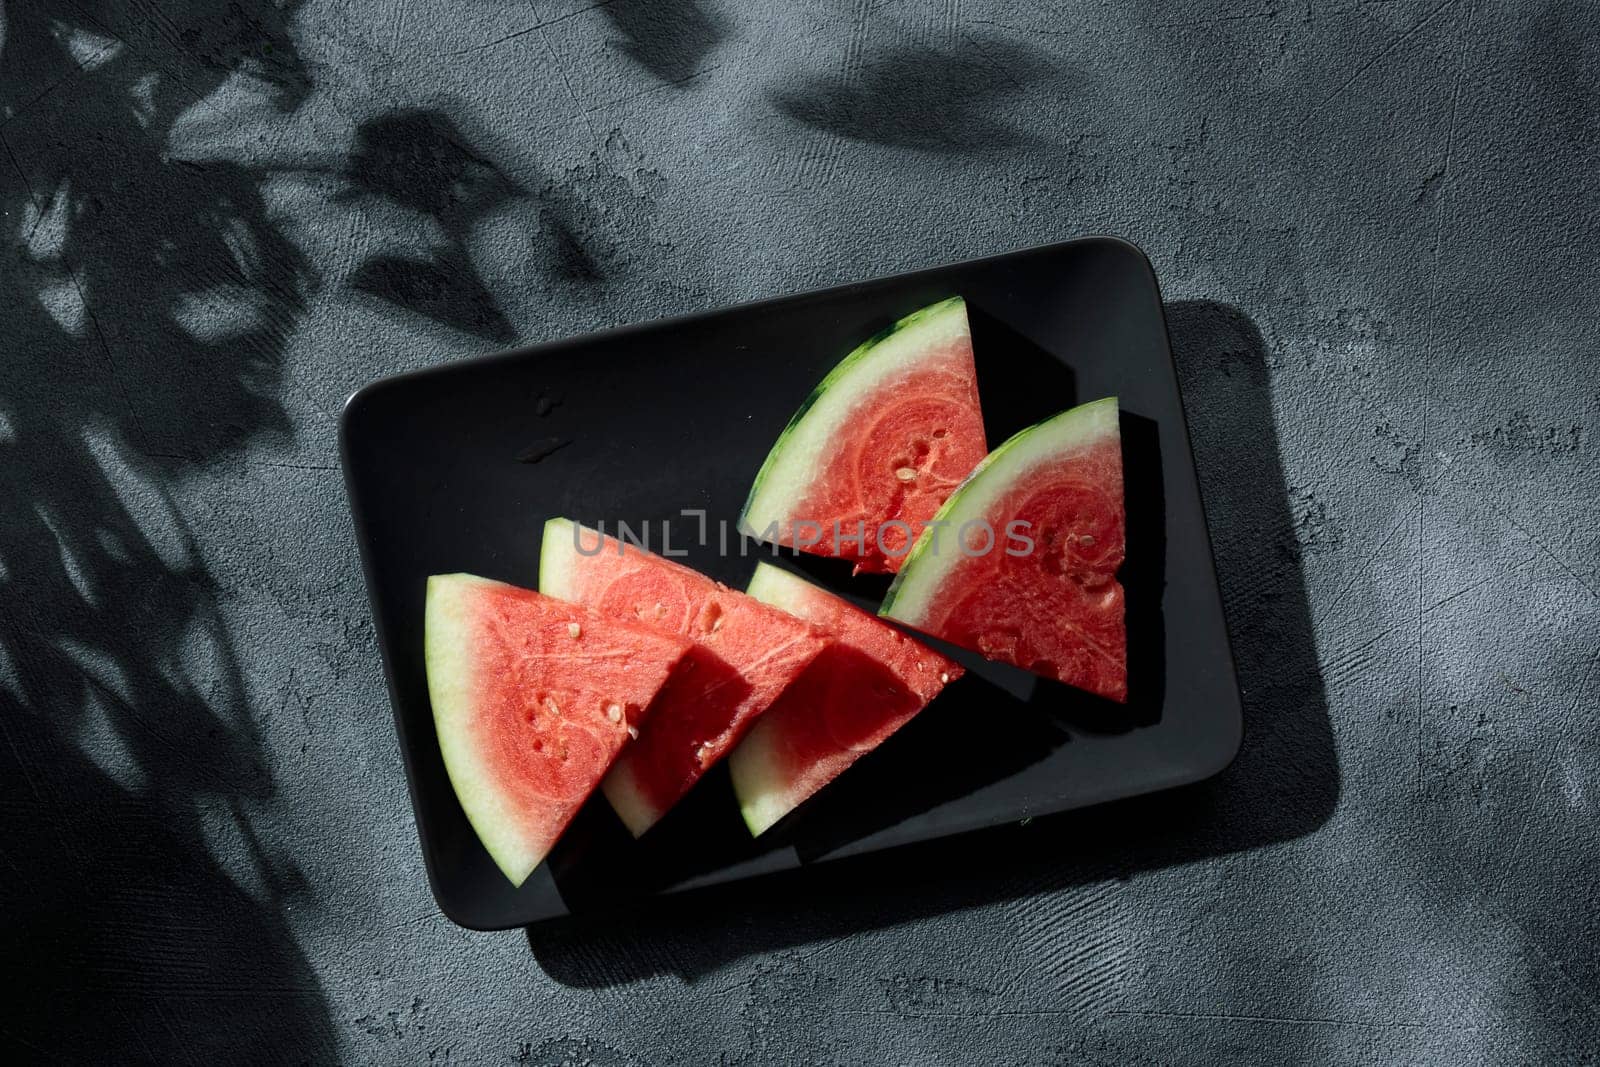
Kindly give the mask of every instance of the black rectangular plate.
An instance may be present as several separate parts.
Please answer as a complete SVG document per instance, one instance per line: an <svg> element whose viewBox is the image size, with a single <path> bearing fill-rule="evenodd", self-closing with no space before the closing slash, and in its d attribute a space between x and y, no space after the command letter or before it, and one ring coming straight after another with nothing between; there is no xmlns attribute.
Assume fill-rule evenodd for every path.
<svg viewBox="0 0 1600 1067"><path fill-rule="evenodd" d="M440 908L459 925L482 929L513 927L645 895L731 881L1196 782L1224 768L1241 741L1240 699L1158 287L1143 253L1119 239L1092 238L530 348L377 381L350 398L342 419L343 464L428 876ZM1115 393L1121 401L1127 487L1131 704L1125 708L962 654L972 670L901 731L759 841L750 841L720 767L642 841L632 842L598 797L584 809L549 860L520 888L512 888L481 848L451 790L436 741L422 656L425 578L461 570L535 588L541 526L552 515L606 523L672 520L679 536L699 533L683 509L703 509L710 535L701 547L685 536L688 564L737 589L745 586L758 556L719 551L719 526L731 527L768 448L817 381L856 343L916 308L957 292L967 298L989 443L1077 403ZM883 581L852 580L831 561L786 556L787 564L864 603L882 593Z"/></svg>

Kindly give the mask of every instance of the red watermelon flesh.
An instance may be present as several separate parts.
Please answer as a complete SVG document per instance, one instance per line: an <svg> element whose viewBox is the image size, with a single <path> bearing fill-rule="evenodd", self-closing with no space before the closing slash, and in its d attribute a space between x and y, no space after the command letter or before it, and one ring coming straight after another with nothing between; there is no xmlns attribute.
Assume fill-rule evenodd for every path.
<svg viewBox="0 0 1600 1067"><path fill-rule="evenodd" d="M865 540L856 563L856 572L895 572L917 534L986 452L968 347L964 352L954 348L938 353L937 364L924 368L915 380L890 384L869 395L849 438L839 439L814 490L797 505L797 515L816 518L824 532L820 541L808 550L820 555L851 557L856 550L841 537L842 552L835 549L834 523L844 536L861 532ZM906 525L885 525L893 520Z"/></svg>
<svg viewBox="0 0 1600 1067"><path fill-rule="evenodd" d="M985 455L986 445L965 301L954 296L913 313L851 353L817 386L780 436L758 475L740 520L742 531L815 554L854 559L857 572L896 572L922 526Z"/></svg>
<svg viewBox="0 0 1600 1067"><path fill-rule="evenodd" d="M425 624L425 653L429 689L441 750L449 777L470 823L507 878L519 886L546 855L637 728L659 690L692 643L646 626L607 619L580 606L468 574L433 576L428 582Z"/></svg>
<svg viewBox="0 0 1600 1067"><path fill-rule="evenodd" d="M1127 645L1124 590L1115 577L1125 555L1125 515L1121 448L1115 397L1078 407L1016 435L989 456L939 513L949 524L941 551L934 553L930 542L919 543L886 598L881 613L963 647L1117 701L1127 700ZM993 550L969 556L956 541L961 524L982 518L996 532ZM1022 521L1033 548L1021 556L1008 553L1005 529L1013 521ZM972 528L968 548L975 551L986 537L980 528Z"/></svg>
<svg viewBox="0 0 1600 1067"><path fill-rule="evenodd" d="M653 702L650 721L606 777L601 789L635 837L649 829L714 765L728 753L756 719L829 643L818 628L672 561L557 518L547 524L541 552L541 589L590 607L609 618L641 623L691 639L696 645Z"/></svg>
<svg viewBox="0 0 1600 1067"><path fill-rule="evenodd" d="M903 726L964 671L958 664L848 602L772 565L761 563L749 586L751 594L816 624L833 638L833 642L758 720L729 759L730 774L745 820L753 835L759 835Z"/></svg>

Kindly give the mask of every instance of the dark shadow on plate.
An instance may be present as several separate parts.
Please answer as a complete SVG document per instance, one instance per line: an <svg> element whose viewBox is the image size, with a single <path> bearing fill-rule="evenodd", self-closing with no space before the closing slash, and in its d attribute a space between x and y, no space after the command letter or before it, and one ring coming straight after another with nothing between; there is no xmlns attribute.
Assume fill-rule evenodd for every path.
<svg viewBox="0 0 1600 1067"><path fill-rule="evenodd" d="M1046 75L1048 68L1031 49L999 38L968 39L961 46L943 49L896 46L870 53L849 77L836 73L803 77L769 94L773 107L793 120L845 139L952 155L991 151L1028 142L1033 136L995 118L1003 101Z"/></svg>
<svg viewBox="0 0 1600 1067"><path fill-rule="evenodd" d="M811 862L882 830L1002 779L1038 761L1069 739L1065 729L1014 700L982 677L974 674L962 677L895 734L795 812L787 830L802 861Z"/></svg>
<svg viewBox="0 0 1600 1067"><path fill-rule="evenodd" d="M614 0L600 7L610 23L626 37L621 50L659 80L670 85L680 84L701 71L704 59L725 35L722 19L694 0Z"/></svg>
<svg viewBox="0 0 1600 1067"><path fill-rule="evenodd" d="M866 610L876 611L892 579L890 574L864 574L852 576L854 564L852 560L818 556L782 547L775 557L808 580L841 595Z"/></svg>
<svg viewBox="0 0 1600 1067"><path fill-rule="evenodd" d="M670 897L636 910L546 923L528 929L530 948L546 973L564 984L585 987L621 985L663 972L693 980L740 958L985 904L1260 847L1305 835L1326 822L1339 796L1339 774L1273 421L1266 346L1251 320L1235 308L1205 301L1168 304L1168 324L1181 379L1245 706L1244 743L1235 761L1215 778L1193 786L979 832L801 868L767 879ZM943 735L938 703L835 783L833 791L867 790L875 764L910 758L903 750L927 743L924 759L937 761L972 743L970 730ZM870 820L881 797L857 796L854 816Z"/></svg>
<svg viewBox="0 0 1600 1067"><path fill-rule="evenodd" d="M15 1063L332 1062L337 1045L317 978L298 948L284 910L315 904L299 868L252 825L276 789L257 724L273 711L252 706L212 576L174 493L180 477L291 427L281 402L283 342L298 320L315 273L278 227L261 194L269 173L240 163L173 159L169 139L176 122L237 72L263 81L276 108L294 109L311 84L288 29L297 3L179 1L153 12L107 2L7 4L0 62L0 223L6 338L0 360L0 756L0 976L8 995L0 1042Z"/></svg>
<svg viewBox="0 0 1600 1067"><path fill-rule="evenodd" d="M1078 403L1075 375L1071 367L999 318L969 300L967 311L973 342L975 367L982 406L987 443L991 451L1015 434Z"/></svg>
<svg viewBox="0 0 1600 1067"><path fill-rule="evenodd" d="M624 900L640 898L748 858L755 850L739 813L723 766L709 771L663 819L636 842L599 792L591 798L559 841L549 860L550 871L565 905L576 914ZM678 666L664 688L689 685L697 692L710 688L730 691L739 700L750 686L725 660L697 646Z"/></svg>

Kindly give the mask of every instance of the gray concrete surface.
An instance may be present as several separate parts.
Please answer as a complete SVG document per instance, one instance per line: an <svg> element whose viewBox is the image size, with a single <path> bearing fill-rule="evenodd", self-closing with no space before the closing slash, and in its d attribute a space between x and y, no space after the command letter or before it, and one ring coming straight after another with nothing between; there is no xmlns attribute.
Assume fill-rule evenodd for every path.
<svg viewBox="0 0 1600 1067"><path fill-rule="evenodd" d="M0 486L0 923L11 1004L0 1025L12 1062L697 1063L1575 1063L1600 1049L1600 534L1597 153L1600 143L1600 10L1582 0L1137 0L1127 3L376 0L372 3L6 0L0 8ZM728 896L536 935L466 933L437 914L424 883L337 468L334 421L344 396L375 376L543 339L1092 233L1120 233L1147 248L1166 290L1249 707L1247 749L1227 775L1200 790Z"/></svg>

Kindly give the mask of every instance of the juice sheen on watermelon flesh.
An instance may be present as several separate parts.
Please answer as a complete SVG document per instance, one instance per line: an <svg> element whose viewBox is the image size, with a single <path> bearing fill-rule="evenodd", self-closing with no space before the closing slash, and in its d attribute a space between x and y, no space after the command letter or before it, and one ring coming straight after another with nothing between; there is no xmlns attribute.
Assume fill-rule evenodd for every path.
<svg viewBox="0 0 1600 1067"><path fill-rule="evenodd" d="M850 354L823 380L783 432L758 476L740 523L745 532L820 555L855 559L857 572L897 572L916 535L987 451L964 301L957 296L913 313ZM796 523L805 524L799 538L819 540L804 546L796 539Z"/></svg>
<svg viewBox="0 0 1600 1067"><path fill-rule="evenodd" d="M899 729L963 672L958 664L838 597L770 564L760 563L748 589L751 595L815 623L833 638L833 643L803 672L756 723L730 757L729 770L744 819L753 835L761 834Z"/></svg>
<svg viewBox="0 0 1600 1067"><path fill-rule="evenodd" d="M677 563L558 518L547 523L541 548L540 589L590 607L607 617L644 624L695 642L651 705L649 721L603 781L602 791L634 836L642 835L737 743L751 724L829 643L822 631L787 613L764 604Z"/></svg>
<svg viewBox="0 0 1600 1067"><path fill-rule="evenodd" d="M929 539L919 544L887 596L881 612L958 645L1119 702L1127 699L1125 596L1115 574L1125 556L1125 515L1121 448L1115 397L1078 407L1016 435L987 458L938 515L950 523L936 555ZM962 523L983 518L995 532L995 542L988 552L969 557L957 540ZM1004 531L1011 520L1023 520L1033 548L1024 555L1008 555ZM976 551L987 537L980 528L972 528L966 548Z"/></svg>
<svg viewBox="0 0 1600 1067"><path fill-rule="evenodd" d="M543 859L637 728L669 672L692 647L688 641L644 627L607 620L577 605L476 576L460 574L429 578L425 614L425 655L430 698L445 767L467 817L493 859L512 883L519 886Z"/></svg>

